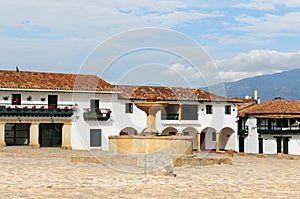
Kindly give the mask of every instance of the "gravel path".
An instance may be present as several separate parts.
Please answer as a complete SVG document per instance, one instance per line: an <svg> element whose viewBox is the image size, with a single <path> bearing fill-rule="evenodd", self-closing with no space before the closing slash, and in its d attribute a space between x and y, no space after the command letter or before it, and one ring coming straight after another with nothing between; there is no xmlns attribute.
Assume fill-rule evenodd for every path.
<svg viewBox="0 0 300 199"><path fill-rule="evenodd" d="M300 160L286 160L288 159L277 160L275 156L270 156L265 159L260 159L253 155L245 156L239 156L235 155L233 158L233 165L216 165L197 167L175 167L176 177L162 176L148 176L141 174L135 174L124 172L119 172L103 165L95 163L75 162L70 162L70 157L79 156L87 156L90 154L86 151L69 151L56 148L50 148L32 149L28 147L6 147L0 149L0 198L125 198L219 198L300 198Z"/></svg>

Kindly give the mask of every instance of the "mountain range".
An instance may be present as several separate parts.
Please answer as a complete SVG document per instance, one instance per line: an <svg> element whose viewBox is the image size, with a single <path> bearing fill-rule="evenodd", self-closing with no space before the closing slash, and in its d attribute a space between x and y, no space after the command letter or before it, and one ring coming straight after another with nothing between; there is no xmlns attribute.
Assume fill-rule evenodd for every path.
<svg viewBox="0 0 300 199"><path fill-rule="evenodd" d="M243 98L246 96L254 96L254 90L258 90L258 95L262 102L266 100L273 99L276 97L280 97L284 99L291 100L300 100L300 69L293 69L293 70L282 72L269 75L264 75L248 78L233 82L226 82L222 84L217 84L209 87L214 93L218 94L222 94L222 88L224 84L224 86L227 97L234 97ZM207 88L202 88L207 90Z"/></svg>

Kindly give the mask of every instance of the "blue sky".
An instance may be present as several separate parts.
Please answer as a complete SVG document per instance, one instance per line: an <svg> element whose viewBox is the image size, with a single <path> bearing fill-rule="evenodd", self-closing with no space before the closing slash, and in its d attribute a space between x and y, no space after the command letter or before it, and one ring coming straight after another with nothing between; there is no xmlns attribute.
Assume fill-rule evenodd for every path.
<svg viewBox="0 0 300 199"><path fill-rule="evenodd" d="M173 36L156 37L145 30L142 37L127 43L124 39L122 45L133 46L135 42L145 46L144 41L148 40L159 45L186 48L189 39L195 42L205 50L206 55L212 59L213 74L204 67L207 63L199 59L194 60L197 70L193 71L189 62L173 54L151 49L144 49L137 52L132 52L110 66L110 70L99 75L112 83L133 84L141 84L154 83L174 86L185 86L189 84L195 87L199 87L208 82L215 83L221 80L226 81L235 81L240 79L265 74L269 74L299 68L300 58L300 0L273 0L225 1L215 0L199 1L195 0L189 1L166 0L112 1L93 0L83 1L67 0L63 1L13 0L8 1L0 0L0 65L2 69L14 69L16 65L22 70L79 73L99 73L106 59L119 56L120 43L116 43L116 37L129 31L135 34L132 30L152 27L170 31ZM107 41L106 48L101 51L96 49ZM190 57L199 56L191 51ZM217 70L220 78L215 78ZM171 81L159 82L163 79ZM93 70L87 69L94 66ZM150 74L155 71L155 76ZM88 63L93 65L87 67ZM184 83L178 79L183 79Z"/></svg>

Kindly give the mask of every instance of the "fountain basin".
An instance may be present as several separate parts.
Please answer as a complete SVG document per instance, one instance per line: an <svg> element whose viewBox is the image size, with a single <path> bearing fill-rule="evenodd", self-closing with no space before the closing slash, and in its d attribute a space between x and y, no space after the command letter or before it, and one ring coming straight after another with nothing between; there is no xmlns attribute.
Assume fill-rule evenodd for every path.
<svg viewBox="0 0 300 199"><path fill-rule="evenodd" d="M117 154L134 154L138 155L154 153L167 153L179 157L183 155L188 155L192 154L192 144L193 136L109 136L109 149L110 153Z"/></svg>

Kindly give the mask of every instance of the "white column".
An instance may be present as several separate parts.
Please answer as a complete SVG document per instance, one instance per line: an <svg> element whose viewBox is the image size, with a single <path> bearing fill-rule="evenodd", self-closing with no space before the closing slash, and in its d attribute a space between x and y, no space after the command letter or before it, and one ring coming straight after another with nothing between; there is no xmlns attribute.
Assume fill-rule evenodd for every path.
<svg viewBox="0 0 300 199"><path fill-rule="evenodd" d="M70 142L71 144L71 124L69 121L68 123L64 123L64 124L62 128L62 146L60 146L64 149L72 149Z"/></svg>
<svg viewBox="0 0 300 199"><path fill-rule="evenodd" d="M5 124L7 123L3 122L0 122L0 146L4 147L5 145L6 147L5 136Z"/></svg>
<svg viewBox="0 0 300 199"><path fill-rule="evenodd" d="M30 130L30 141L29 145L33 148L38 148L40 147L39 140L39 123L31 123Z"/></svg>
<svg viewBox="0 0 300 199"><path fill-rule="evenodd" d="M216 135L216 152L219 152L219 144L220 132L217 132Z"/></svg>

